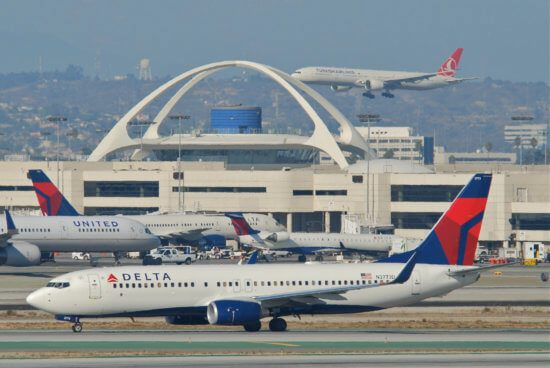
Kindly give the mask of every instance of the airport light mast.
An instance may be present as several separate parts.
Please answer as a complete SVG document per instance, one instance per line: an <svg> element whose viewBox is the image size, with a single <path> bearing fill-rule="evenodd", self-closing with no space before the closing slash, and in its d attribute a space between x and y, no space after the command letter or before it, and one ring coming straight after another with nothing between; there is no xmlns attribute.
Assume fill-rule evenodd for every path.
<svg viewBox="0 0 550 368"><path fill-rule="evenodd" d="M57 183L56 183L58 188L61 188L59 184L59 157L60 143L59 130L59 126L60 122L68 121L67 120L67 118L58 116L54 117L50 116L45 119L51 122L56 122L56 126L57 144L56 156L57 166Z"/></svg>
<svg viewBox="0 0 550 368"><path fill-rule="evenodd" d="M190 115L183 115L180 113L178 114L169 116L170 119L175 120L177 119L179 124L178 131L178 209L180 213L183 211L182 200L182 192L181 181L182 177L181 170L181 138L182 130L181 132L182 124L183 119L187 120L190 119Z"/></svg>
<svg viewBox="0 0 550 368"><path fill-rule="evenodd" d="M378 114L372 114L368 113L366 114L358 114L359 121L363 123L367 122L367 145L370 152L370 126L371 122L377 122L381 120L380 115ZM367 223L370 225L372 221L372 217L370 211L370 158L367 153L367 181L366 186L367 192L367 196L366 200L367 204L366 210L367 216Z"/></svg>

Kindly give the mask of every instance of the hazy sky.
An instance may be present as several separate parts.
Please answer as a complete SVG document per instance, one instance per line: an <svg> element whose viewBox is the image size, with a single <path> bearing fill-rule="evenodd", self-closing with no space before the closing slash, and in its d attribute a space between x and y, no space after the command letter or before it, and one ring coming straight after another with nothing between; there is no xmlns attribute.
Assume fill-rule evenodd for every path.
<svg viewBox="0 0 550 368"><path fill-rule="evenodd" d="M41 56L44 70L65 69L68 64L82 65L89 76L95 76L95 58L100 60L102 79L119 74L136 73L136 67L142 58L150 58L154 76L177 75L192 67L215 61L241 59L262 62L289 72L301 67L319 65L412 71L435 72L456 47L465 47L457 76L474 76L516 81L549 81L549 0L436 0L411 1L299 0L153 1L122 0L94 1L59 0L37 1L3 0L0 4L0 73L37 70Z"/></svg>

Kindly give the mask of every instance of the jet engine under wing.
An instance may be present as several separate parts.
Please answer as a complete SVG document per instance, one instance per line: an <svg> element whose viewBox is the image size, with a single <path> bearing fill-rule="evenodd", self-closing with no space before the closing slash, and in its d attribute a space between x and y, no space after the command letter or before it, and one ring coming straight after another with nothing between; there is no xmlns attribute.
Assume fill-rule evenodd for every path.
<svg viewBox="0 0 550 368"><path fill-rule="evenodd" d="M262 303L262 307L269 308L286 307L291 306L313 304L325 304L321 299L340 300L346 299L341 295L351 291L377 287L381 287L393 284L402 284L409 280L415 266L419 254L415 252L409 259L395 279L388 283L383 283L359 285L340 287L329 289L309 290L291 293L287 293L264 296L253 298Z"/></svg>

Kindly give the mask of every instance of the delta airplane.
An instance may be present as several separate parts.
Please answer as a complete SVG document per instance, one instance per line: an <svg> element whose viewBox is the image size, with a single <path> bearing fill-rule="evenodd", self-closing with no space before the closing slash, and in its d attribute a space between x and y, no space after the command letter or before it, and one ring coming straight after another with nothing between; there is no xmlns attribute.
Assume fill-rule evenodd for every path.
<svg viewBox="0 0 550 368"><path fill-rule="evenodd" d="M221 243L225 243L225 239L237 239L230 219L222 215L196 214L163 214L156 215L117 216L117 218L125 218L138 221L148 228L164 242L206 243L211 242L221 247ZM43 215L48 216L79 216L79 214L42 170L29 170L28 176L32 181ZM243 216L254 226L265 231L275 232L284 231L284 227L274 219L268 216L261 214L248 213Z"/></svg>
<svg viewBox="0 0 550 368"><path fill-rule="evenodd" d="M308 67L296 70L291 76L307 84L313 84L330 85L331 89L338 92L346 91L352 88L363 88L366 90L362 95L371 99L375 97L373 91L383 90L382 96L389 98L395 97L390 91L396 89L425 90L443 87L478 78L456 78L455 73L458 67L463 48L457 48L436 73L426 73L378 70L356 69L329 67Z"/></svg>
<svg viewBox="0 0 550 368"><path fill-rule="evenodd" d="M248 247L265 250L280 250L301 254L298 260L305 263L307 254L315 254L322 259L322 253L334 252L375 253L382 252L387 253L394 249L398 248L407 240L395 235L367 234L317 233L294 232L278 231L280 232L262 231L253 229L244 217L239 213L226 213L226 216L230 218L240 243Z"/></svg>
<svg viewBox="0 0 550 368"><path fill-rule="evenodd" d="M417 248L373 263L343 264L312 263L304 264L197 265L183 268L176 266L130 266L80 270L55 277L45 286L31 293L26 300L31 306L53 314L59 320L73 322L73 331L81 332L82 318L164 316L169 324L191 324L242 325L246 331L258 331L261 327L260 319L270 317L270 330L283 332L286 328L285 316L298 316L302 314L334 314L372 311L415 303L426 298L445 294L455 289L474 283L480 276L480 272L495 266L482 267L472 266L492 178L491 174L476 174L464 188L427 236Z"/></svg>
<svg viewBox="0 0 550 368"><path fill-rule="evenodd" d="M0 261L0 265L23 267L36 265L40 264L41 252L113 252L117 261L119 252L132 251L144 251L158 247L161 241L139 222L130 219L108 216L76 216L54 217L22 216L12 216L6 211L4 220L0 220Z"/></svg>

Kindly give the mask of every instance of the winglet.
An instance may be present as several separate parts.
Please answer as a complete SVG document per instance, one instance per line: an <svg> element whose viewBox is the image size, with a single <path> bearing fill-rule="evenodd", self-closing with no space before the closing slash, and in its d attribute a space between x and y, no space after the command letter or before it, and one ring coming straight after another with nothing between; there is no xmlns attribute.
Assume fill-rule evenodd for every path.
<svg viewBox="0 0 550 368"><path fill-rule="evenodd" d="M251 254L249 259L248 260L246 264L256 264L257 259L258 255L258 251L256 250Z"/></svg>
<svg viewBox="0 0 550 368"><path fill-rule="evenodd" d="M14 235L19 233L15 226L13 219L9 211L6 208L5 213L7 225L8 235Z"/></svg>
<svg viewBox="0 0 550 368"><path fill-rule="evenodd" d="M229 217L235 230L236 234L240 236L245 235L257 234L260 231L252 229L244 217L242 213L238 212L229 212L224 215Z"/></svg>
<svg viewBox="0 0 550 368"><path fill-rule="evenodd" d="M399 274L391 283L397 283L402 284L408 281L411 275L416 264L416 263L418 256L418 252L414 252L404 267Z"/></svg>

